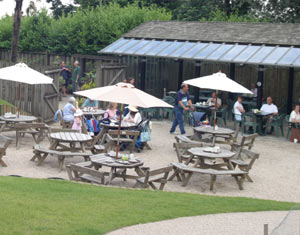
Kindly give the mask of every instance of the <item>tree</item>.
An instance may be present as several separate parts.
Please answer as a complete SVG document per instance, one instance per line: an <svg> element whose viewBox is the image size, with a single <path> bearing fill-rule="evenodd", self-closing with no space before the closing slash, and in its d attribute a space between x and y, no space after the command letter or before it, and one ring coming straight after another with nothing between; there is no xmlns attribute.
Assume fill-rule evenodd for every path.
<svg viewBox="0 0 300 235"><path fill-rule="evenodd" d="M23 0L15 0L16 2L16 4L14 14L13 33L12 44L12 48L11 61L15 63L17 62L18 54L19 35L20 31L21 21L22 14L21 10L22 8Z"/></svg>
<svg viewBox="0 0 300 235"><path fill-rule="evenodd" d="M269 0L265 6L263 14L268 17L272 19L272 21L276 22L291 23L300 23L300 5L299 0Z"/></svg>
<svg viewBox="0 0 300 235"><path fill-rule="evenodd" d="M37 12L37 9L35 4L34 1L30 1L29 5L26 9L26 15L28 16L32 15Z"/></svg>
<svg viewBox="0 0 300 235"><path fill-rule="evenodd" d="M52 11L53 16L56 20L57 19L63 15L67 15L75 11L76 9L75 5L69 4L64 5L61 1L62 0L46 0L48 4L49 3L52 3L52 6L50 8Z"/></svg>
<svg viewBox="0 0 300 235"><path fill-rule="evenodd" d="M211 1L203 0L182 0L182 4L178 8L174 10L173 15L173 19L191 21L195 21L203 19L207 19L211 17L212 12L216 11L218 9L225 13L228 17L233 14L238 14L238 16L244 16L255 15L260 12L263 6L263 0L209 0Z"/></svg>

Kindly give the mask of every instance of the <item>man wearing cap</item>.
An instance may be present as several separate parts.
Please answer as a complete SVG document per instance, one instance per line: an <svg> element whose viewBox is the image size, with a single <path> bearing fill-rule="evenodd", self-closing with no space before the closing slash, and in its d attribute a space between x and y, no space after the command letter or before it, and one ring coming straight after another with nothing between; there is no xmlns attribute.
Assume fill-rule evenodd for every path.
<svg viewBox="0 0 300 235"><path fill-rule="evenodd" d="M194 110L191 100L189 96L188 89L188 85L186 84L182 84L181 87L181 89L177 92L175 100L174 112L175 114L175 119L173 122L170 132L171 134L175 133L175 130L177 126L178 124L181 132L181 134L185 134L185 132L183 122L183 111L189 111L190 109Z"/></svg>

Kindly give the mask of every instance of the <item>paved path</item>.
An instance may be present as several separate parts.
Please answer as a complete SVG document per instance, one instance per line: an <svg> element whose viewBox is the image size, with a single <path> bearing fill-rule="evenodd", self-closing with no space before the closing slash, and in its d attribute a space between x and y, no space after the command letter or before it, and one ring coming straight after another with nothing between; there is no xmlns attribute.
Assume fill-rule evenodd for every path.
<svg viewBox="0 0 300 235"><path fill-rule="evenodd" d="M148 235L152 234L159 235L164 235L168 234L177 235L175 234L182 235L186 234L191 235L264 235L263 228L265 223L269 225L269 235L273 229L278 226L288 213L287 211L269 211L267 212L237 213L232 213L209 215L190 217L186 217L163 221L138 225L123 228L110 233L107 235L140 235L138 234Z"/></svg>

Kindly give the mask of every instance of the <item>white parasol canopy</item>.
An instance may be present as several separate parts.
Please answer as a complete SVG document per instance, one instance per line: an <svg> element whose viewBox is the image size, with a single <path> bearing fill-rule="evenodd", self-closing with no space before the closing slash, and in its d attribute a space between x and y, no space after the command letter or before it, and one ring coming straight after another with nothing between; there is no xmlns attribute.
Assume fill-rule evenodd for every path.
<svg viewBox="0 0 300 235"><path fill-rule="evenodd" d="M218 72L211 75L197 78L191 79L184 81L184 84L186 84L205 89L208 89L220 91L225 91L234 93L249 94L253 94L252 92L238 83L229 78L225 74L221 72Z"/></svg>
<svg viewBox="0 0 300 235"><path fill-rule="evenodd" d="M120 103L123 104L128 104L144 108L157 107L168 107L172 108L173 106L165 102L164 101L146 93L136 88L132 85L127 83L117 83L117 84L109 86L102 87L76 92L73 94L86 97L92 100Z"/></svg>
<svg viewBox="0 0 300 235"><path fill-rule="evenodd" d="M0 69L0 79L3 80L13 81L15 82L24 83L32 85L39 84L51 84L53 80L49 77L27 66L26 64L22 63L18 63L18 64Z"/></svg>

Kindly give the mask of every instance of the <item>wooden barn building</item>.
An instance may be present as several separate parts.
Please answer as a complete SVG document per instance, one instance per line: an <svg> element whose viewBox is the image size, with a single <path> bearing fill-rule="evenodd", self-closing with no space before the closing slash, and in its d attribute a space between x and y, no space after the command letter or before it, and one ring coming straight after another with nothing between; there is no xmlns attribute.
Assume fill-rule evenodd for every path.
<svg viewBox="0 0 300 235"><path fill-rule="evenodd" d="M280 107L287 107L287 111L291 110L293 104L300 101L300 24L243 23L213 22L189 22L167 21L150 21L142 24L124 35L119 39L99 52L103 55L115 56L119 63L126 66L126 76L136 78L136 86L158 97L163 97L164 87L168 91L176 91L184 80L211 74L220 70L232 79L249 88L252 84L256 84L258 89L258 97L257 101L259 106L265 97L272 96L275 103ZM190 92L194 95L196 102L199 98L199 89L190 88Z"/></svg>

